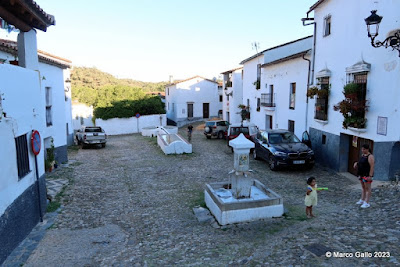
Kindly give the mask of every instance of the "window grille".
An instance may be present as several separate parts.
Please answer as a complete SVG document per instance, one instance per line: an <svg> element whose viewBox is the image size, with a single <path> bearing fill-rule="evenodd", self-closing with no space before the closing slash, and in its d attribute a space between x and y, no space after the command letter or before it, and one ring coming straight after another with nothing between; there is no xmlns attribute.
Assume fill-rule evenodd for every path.
<svg viewBox="0 0 400 267"><path fill-rule="evenodd" d="M20 180L30 172L28 152L27 135L25 134L15 138L16 149L17 159L18 176Z"/></svg>

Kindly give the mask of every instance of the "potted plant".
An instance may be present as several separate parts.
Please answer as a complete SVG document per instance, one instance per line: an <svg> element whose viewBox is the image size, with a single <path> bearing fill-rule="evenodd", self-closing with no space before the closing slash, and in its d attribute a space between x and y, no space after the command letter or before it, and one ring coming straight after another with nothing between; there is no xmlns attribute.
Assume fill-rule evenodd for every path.
<svg viewBox="0 0 400 267"><path fill-rule="evenodd" d="M260 84L260 80L256 80L253 84L253 86L254 84L257 90L261 88Z"/></svg>
<svg viewBox="0 0 400 267"><path fill-rule="evenodd" d="M242 109L246 109L246 106L244 104L240 104L239 103L238 108Z"/></svg>
<svg viewBox="0 0 400 267"><path fill-rule="evenodd" d="M329 89L325 88L323 88L317 91L317 93L318 97L321 98L326 98L329 94Z"/></svg>
<svg viewBox="0 0 400 267"><path fill-rule="evenodd" d="M317 88L319 87L313 86L315 87L311 87L307 89L307 97L311 98L312 100L316 94L317 94L319 89Z"/></svg>
<svg viewBox="0 0 400 267"><path fill-rule="evenodd" d="M344 88L343 94L344 94L346 98L352 99L356 99L358 95L359 91L360 93L361 88L360 84L354 83L349 83L345 85Z"/></svg>
<svg viewBox="0 0 400 267"><path fill-rule="evenodd" d="M54 146L53 139L51 139L51 144L50 148L47 148L46 151L45 168L46 171L51 172L53 170L55 162L55 157L54 150L55 150Z"/></svg>
<svg viewBox="0 0 400 267"><path fill-rule="evenodd" d="M317 111L321 111L322 110L322 106L321 105L317 105L316 108Z"/></svg>

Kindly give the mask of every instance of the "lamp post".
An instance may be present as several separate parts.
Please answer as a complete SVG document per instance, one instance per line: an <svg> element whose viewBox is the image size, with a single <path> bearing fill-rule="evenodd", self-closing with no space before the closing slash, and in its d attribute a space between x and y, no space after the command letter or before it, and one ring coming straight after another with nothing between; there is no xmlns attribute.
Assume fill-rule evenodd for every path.
<svg viewBox="0 0 400 267"><path fill-rule="evenodd" d="M368 35L371 39L371 45L376 48L380 47L382 46L386 48L391 47L394 51L395 49L399 51L399 58L400 56L400 30L396 31L394 34L386 38L383 42L379 41L374 39L378 36L379 32L379 26L383 18L383 17L376 14L377 10L372 10L370 16L365 19L366 25L367 25Z"/></svg>

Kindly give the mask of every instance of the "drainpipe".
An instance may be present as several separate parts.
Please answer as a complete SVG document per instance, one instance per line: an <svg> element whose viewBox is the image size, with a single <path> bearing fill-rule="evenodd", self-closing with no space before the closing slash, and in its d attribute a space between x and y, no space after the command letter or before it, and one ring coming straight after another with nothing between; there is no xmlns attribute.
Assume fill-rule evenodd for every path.
<svg viewBox="0 0 400 267"><path fill-rule="evenodd" d="M315 60L316 37L316 31L317 25L313 18L309 18L309 13L307 13L307 17L301 19L303 26L307 26L312 25L314 26L313 41L312 56L312 60L305 59L305 55L303 55L303 59L308 61L309 63L308 75L307 90L308 90L310 85L313 84L314 80ZM305 128L307 132L308 130L308 97L306 97L306 109L305 124ZM312 22L305 23L308 21L314 21ZM311 75L311 80L310 78Z"/></svg>
<svg viewBox="0 0 400 267"><path fill-rule="evenodd" d="M307 53L305 54L304 54L302 58L307 61L308 61L308 74L307 87L307 91L309 88L310 84L310 80L311 64L311 60L305 58L305 57ZM306 94L306 105L305 122L305 128L307 132L308 130L308 110L309 100Z"/></svg>

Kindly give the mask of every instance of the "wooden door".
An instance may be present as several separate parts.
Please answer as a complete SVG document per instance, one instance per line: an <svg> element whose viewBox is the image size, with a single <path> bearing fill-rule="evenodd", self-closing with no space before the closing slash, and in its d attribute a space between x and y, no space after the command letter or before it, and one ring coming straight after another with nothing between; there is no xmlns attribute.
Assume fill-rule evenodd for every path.
<svg viewBox="0 0 400 267"><path fill-rule="evenodd" d="M187 106L188 113L186 114L188 114L188 118L193 118L193 103L188 103Z"/></svg>
<svg viewBox="0 0 400 267"><path fill-rule="evenodd" d="M203 103L203 118L209 118L209 103Z"/></svg>
<svg viewBox="0 0 400 267"><path fill-rule="evenodd" d="M353 175L357 175L357 170L353 168L354 162L358 162L358 161L362 154L361 149L364 144L368 144L370 147L371 154L373 151L373 141L368 139L361 138L356 136L349 136L350 140L349 141L349 149L348 172L352 173Z"/></svg>

